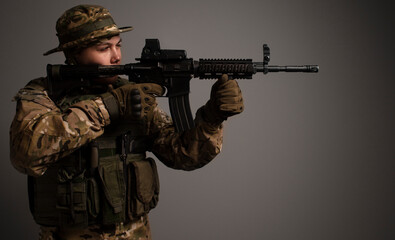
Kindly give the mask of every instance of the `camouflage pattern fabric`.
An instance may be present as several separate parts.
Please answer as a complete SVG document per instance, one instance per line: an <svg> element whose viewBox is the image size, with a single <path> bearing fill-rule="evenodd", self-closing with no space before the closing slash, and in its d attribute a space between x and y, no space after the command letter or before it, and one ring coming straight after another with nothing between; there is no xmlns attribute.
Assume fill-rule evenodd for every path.
<svg viewBox="0 0 395 240"><path fill-rule="evenodd" d="M10 156L13 166L20 172L36 177L42 176L50 166L102 135L111 122L109 114L101 98L97 95L81 98L66 109L62 109L48 96L45 85L46 79L40 78L32 81L19 91L15 98L17 105L16 113L10 128ZM222 124L215 124L205 121L202 115L202 108L198 110L195 121L196 126L192 129L182 133L176 133L171 118L157 106L156 101L152 113L146 122L146 134L154 138L152 152L166 165L175 169L192 170L206 165L222 150ZM114 36L124 32L131 31L132 27L118 28L107 9L96 5L80 5L67 10L58 20L56 26L59 46L43 54L46 55L59 51L72 52L95 44L100 40ZM44 240L55 239L107 239L112 240L151 239L148 217L145 216L138 220L124 225L119 223L111 229L98 225L94 225L81 229L59 229L55 227L41 227L40 239Z"/></svg>
<svg viewBox="0 0 395 240"><path fill-rule="evenodd" d="M109 115L102 101L99 97L78 102L74 104L64 112L48 97L44 85L44 77L32 81L25 88L21 89L15 98L17 102L17 111L10 130L10 155L12 163L16 169L23 173L34 176L39 176L44 174L49 165L66 156L77 149L102 135L106 126L110 124ZM213 125L203 121L199 110L197 114L195 127L181 134L175 132L171 118L158 107L154 107L152 118L147 121L147 134L155 137L152 151L165 165L176 169L191 170L202 167L211 161L220 151L222 147L222 136L223 132L222 125Z"/></svg>
<svg viewBox="0 0 395 240"><path fill-rule="evenodd" d="M38 176L43 175L49 164L71 153L83 145L103 134L105 126L110 123L108 113L100 99L82 101L69 108L69 110L64 114L49 97L44 89L43 83L44 79L35 79L27 86L19 91L15 99L18 101L17 106L17 111L11 126L10 133L11 153L11 160L15 168L24 173L34 176Z"/></svg>
<svg viewBox="0 0 395 240"><path fill-rule="evenodd" d="M150 227L149 223L148 216L142 216L139 220L126 224L118 224L112 227L109 227L105 230L97 225L93 225L86 229L71 229L60 231L55 227L40 227L39 240L87 240L91 239L102 240L152 240L151 236Z"/></svg>
<svg viewBox="0 0 395 240"><path fill-rule="evenodd" d="M56 26L57 35L59 40L59 46L51 50L47 51L44 55L48 55L55 52L67 50L73 48L77 48L81 49L87 47L92 44L97 43L98 39L114 36L124 32L131 31L133 27L123 27L119 28L115 23L111 15L107 9L101 6L95 5L78 5L64 12L64 13L58 20Z"/></svg>
<svg viewBox="0 0 395 240"><path fill-rule="evenodd" d="M15 98L17 105L16 114L10 129L10 155L13 166L22 173L37 177L43 175L51 165L104 133L105 127L111 124L110 117L100 97L95 97L77 102L71 105L66 111L62 111L49 97L45 89L45 78L40 78L32 81L19 91ZM147 123L147 134L155 137L152 152L166 165L174 169L192 170L203 166L208 163L221 151L223 130L221 125L213 125L205 122L202 118L199 110L196 117L196 127L181 134L175 132L171 118L155 104L152 116ZM60 232L54 227L41 227L40 239L151 239L149 228L148 219L144 217L143 221L129 225L119 226L108 233L98 225L76 231L66 231L59 237ZM75 234L70 236L65 234Z"/></svg>

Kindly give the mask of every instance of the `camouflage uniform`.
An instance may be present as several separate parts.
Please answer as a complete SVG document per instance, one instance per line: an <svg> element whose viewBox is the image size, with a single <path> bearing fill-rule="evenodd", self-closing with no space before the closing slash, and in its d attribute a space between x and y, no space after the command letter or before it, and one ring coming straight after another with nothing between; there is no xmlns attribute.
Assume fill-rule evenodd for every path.
<svg viewBox="0 0 395 240"><path fill-rule="evenodd" d="M29 192L30 200L39 199L30 203L34 207L42 210L31 210L36 221L41 226L40 239L151 239L148 216L148 212L158 204L159 184L154 160L145 157L145 151L150 151L165 165L174 169L193 170L207 164L221 151L223 134L222 123L227 117L240 113L243 109L241 92L235 81L224 81L214 84L209 102L196 112L195 127L182 133L176 133L171 118L154 103L153 108L142 123L120 122L112 122L111 114L101 94L125 86L125 80L119 79L113 85L88 88L76 93L72 92L60 99L51 99L48 94L46 78L39 78L29 82L15 97L17 104L17 110L10 129L10 150L11 162L16 169L28 175L35 191ZM68 58L76 51L95 44L102 38L108 38L130 30L132 27L117 28L107 9L99 6L87 5L79 5L65 12L58 20L57 27L59 46L45 53L44 56L62 50ZM115 143L115 138L123 134L125 126L136 130L149 141L143 143L143 152L132 152L124 158L124 166L119 166L121 156ZM99 154L99 164L91 172L87 163L85 149L97 149ZM73 59L67 59L70 64L76 63ZM67 215L63 217L66 208ZM72 218L72 225L68 224Z"/></svg>
<svg viewBox="0 0 395 240"><path fill-rule="evenodd" d="M49 166L63 158L102 135L111 122L107 111L100 97L80 101L63 110L48 97L44 83L44 77L32 81L24 88L20 90L16 97L17 103L17 111L10 130L11 154L11 160L15 168L21 172L36 177L44 175ZM159 108L155 107L152 118L147 126L147 135L156 136L153 142L152 151L165 165L175 169L192 170L203 166L209 162L220 152L222 145L222 125L216 126L203 121L199 110L196 119L196 127L181 134L176 133L170 117ZM49 233L48 229L43 228L42 236ZM140 230L142 225L141 221L136 221L134 225L140 225ZM148 225L142 229L149 229ZM127 229L124 234L131 230Z"/></svg>
<svg viewBox="0 0 395 240"><path fill-rule="evenodd" d="M72 105L64 112L49 98L44 85L44 77L32 81L24 88L20 90L15 98L18 102L16 114L10 129L11 145L11 160L15 168L24 173L33 176L40 176L44 174L48 166L71 153L77 149L102 135L106 126L111 125L109 115L100 97L92 99L80 101ZM175 169L192 170L205 165L219 153L222 147L222 125L216 126L203 121L199 110L197 115L196 127L182 134L176 133L170 117L158 107L155 107L151 121L147 125L147 135L153 135L157 136L154 141L152 151L165 165Z"/></svg>

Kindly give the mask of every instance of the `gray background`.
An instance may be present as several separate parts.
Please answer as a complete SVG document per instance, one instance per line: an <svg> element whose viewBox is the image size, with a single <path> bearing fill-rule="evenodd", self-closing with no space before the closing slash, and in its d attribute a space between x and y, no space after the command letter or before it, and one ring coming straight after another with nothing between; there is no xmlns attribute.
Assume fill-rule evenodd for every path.
<svg viewBox="0 0 395 240"><path fill-rule="evenodd" d="M174 171L159 164L161 183L161 199L159 205L150 215L154 239L332 239L395 239L394 178L394 52L394 8L390 1L343 1L292 0L194 1L169 0L163 1L94 1L109 8L119 26L133 25L135 30L123 35L123 62L134 62L141 52L145 38L160 38L162 48L187 50L189 58L250 58L261 62L263 42L271 47L271 64L320 64L319 74L288 73L256 74L253 80L239 81L245 101L245 113L226 122L223 152L209 165L193 172ZM55 21L66 10L81 1L14 1L1 4L0 15L2 24L1 51L1 149L0 184L1 188L0 221L2 239L36 239L38 229L31 217L28 208L25 176L13 169L9 161L8 130L15 111L15 104L10 101L13 95L31 79L45 75L46 63L63 63L62 53L43 58L42 53L56 46ZM212 82L196 80L190 86L193 112L207 100ZM160 105L168 110L166 99L160 99Z"/></svg>

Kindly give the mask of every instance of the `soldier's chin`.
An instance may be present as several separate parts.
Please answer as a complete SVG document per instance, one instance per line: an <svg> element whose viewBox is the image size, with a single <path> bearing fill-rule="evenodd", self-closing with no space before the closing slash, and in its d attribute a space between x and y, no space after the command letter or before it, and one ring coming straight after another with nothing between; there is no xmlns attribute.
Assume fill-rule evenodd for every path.
<svg viewBox="0 0 395 240"><path fill-rule="evenodd" d="M118 78L118 76L116 75L114 76L108 77L104 77L98 78L94 80L96 83L103 84L110 84L115 83L115 82Z"/></svg>

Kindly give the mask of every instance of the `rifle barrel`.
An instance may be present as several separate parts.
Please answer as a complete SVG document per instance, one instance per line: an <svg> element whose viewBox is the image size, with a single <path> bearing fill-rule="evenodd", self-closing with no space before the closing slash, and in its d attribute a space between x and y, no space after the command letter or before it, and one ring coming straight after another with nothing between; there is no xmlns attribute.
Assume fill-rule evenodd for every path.
<svg viewBox="0 0 395 240"><path fill-rule="evenodd" d="M266 66L261 62L255 62L254 64L257 72L262 72L266 73L271 72L306 72L317 73L319 70L319 66L317 65L311 65L291 66L278 66L272 65Z"/></svg>

